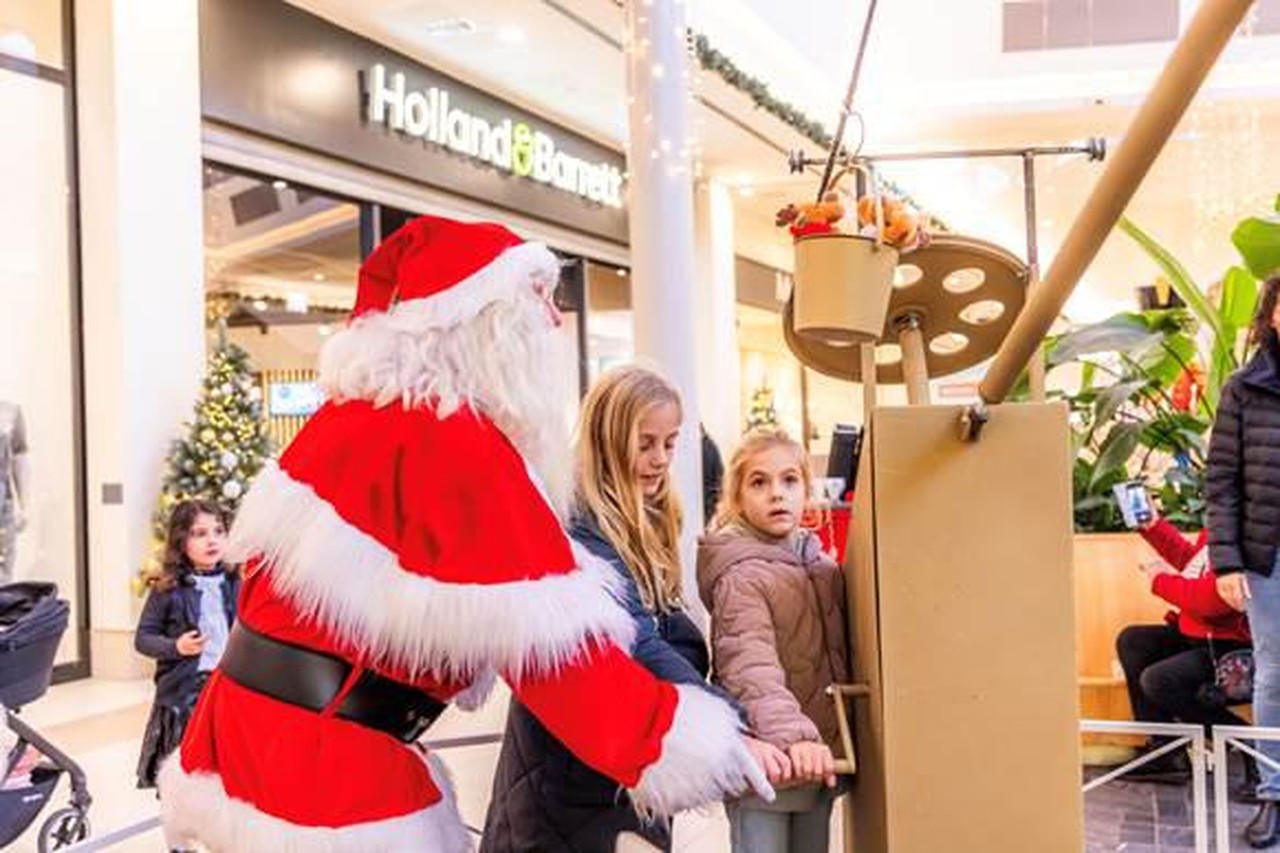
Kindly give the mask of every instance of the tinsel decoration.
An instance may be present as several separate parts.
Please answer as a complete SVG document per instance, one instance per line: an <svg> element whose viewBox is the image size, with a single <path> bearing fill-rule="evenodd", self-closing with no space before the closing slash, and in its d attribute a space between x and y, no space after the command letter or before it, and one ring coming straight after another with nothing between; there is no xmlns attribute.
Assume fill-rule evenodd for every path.
<svg viewBox="0 0 1280 853"><path fill-rule="evenodd" d="M766 111L824 149L830 149L835 140L822 123L812 118L793 105L774 96L765 82L738 68L734 62L710 44L708 38L701 34L690 34L694 54L703 69L717 74L728 84L749 96L757 108ZM885 192L919 210L927 209L912 198L910 194L892 181L880 178L879 182ZM935 216L929 215L931 231L950 231L948 227Z"/></svg>

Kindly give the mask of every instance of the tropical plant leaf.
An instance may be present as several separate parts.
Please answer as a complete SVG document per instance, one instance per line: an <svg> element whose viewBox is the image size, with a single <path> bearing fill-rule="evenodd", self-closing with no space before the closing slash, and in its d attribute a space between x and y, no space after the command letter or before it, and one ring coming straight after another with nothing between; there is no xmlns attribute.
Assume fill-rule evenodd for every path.
<svg viewBox="0 0 1280 853"><path fill-rule="evenodd" d="M1216 336L1220 336L1222 330L1217 311L1213 307L1187 271L1175 257L1157 241L1127 217L1121 217L1118 227L1135 241L1159 266L1175 291L1200 322L1209 326Z"/></svg>
<svg viewBox="0 0 1280 853"><path fill-rule="evenodd" d="M1101 424L1110 420L1129 401L1149 383L1147 379L1138 379L1114 384L1099 390L1095 405L1095 423Z"/></svg>
<svg viewBox="0 0 1280 853"><path fill-rule="evenodd" d="M1238 224L1232 233L1232 241L1244 260L1250 272L1258 279L1265 279L1280 268L1280 221L1255 217L1251 217Z"/></svg>
<svg viewBox="0 0 1280 853"><path fill-rule="evenodd" d="M1083 326L1062 336L1052 354L1053 367L1074 360L1084 355L1102 352L1132 353L1154 345L1158 345L1161 335L1152 331L1138 314L1118 314L1099 323Z"/></svg>
<svg viewBox="0 0 1280 853"><path fill-rule="evenodd" d="M1181 332L1162 337L1159 342L1159 346L1143 356L1139 363L1144 372L1162 387L1167 387L1173 384L1186 369L1196 361L1198 348L1195 341L1187 334Z"/></svg>
<svg viewBox="0 0 1280 853"><path fill-rule="evenodd" d="M1101 445L1090 481L1091 488L1104 477L1115 474L1118 469L1123 476L1127 476L1126 464L1138 446L1143 426L1135 423L1118 423L1113 426Z"/></svg>
<svg viewBox="0 0 1280 853"><path fill-rule="evenodd" d="M1258 282L1249 271L1239 266L1233 266L1224 274L1222 286L1222 302L1220 313L1225 327L1232 327L1236 330L1246 327L1251 323L1256 307L1258 296ZM1234 346L1235 341L1233 335L1227 342L1229 346Z"/></svg>

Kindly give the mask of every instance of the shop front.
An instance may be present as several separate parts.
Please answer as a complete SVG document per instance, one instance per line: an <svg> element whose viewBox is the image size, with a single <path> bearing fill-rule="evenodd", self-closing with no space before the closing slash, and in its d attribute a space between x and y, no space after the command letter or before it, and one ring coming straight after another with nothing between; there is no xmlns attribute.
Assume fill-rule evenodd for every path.
<svg viewBox="0 0 1280 853"><path fill-rule="evenodd" d="M375 245L415 214L501 221L556 250L565 268L559 297L578 371L570 380L581 389L597 371L631 356L625 162L621 153L291 5L234 0L200 3L205 283L211 343L222 334L246 350L263 378L267 417L276 443L286 442L318 404L312 373L320 345L353 304L359 264Z"/></svg>

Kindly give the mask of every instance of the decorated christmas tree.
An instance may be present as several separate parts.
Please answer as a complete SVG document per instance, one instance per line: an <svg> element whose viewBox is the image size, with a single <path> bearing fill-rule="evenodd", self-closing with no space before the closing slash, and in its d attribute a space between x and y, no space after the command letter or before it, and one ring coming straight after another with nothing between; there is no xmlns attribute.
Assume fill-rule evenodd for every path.
<svg viewBox="0 0 1280 853"><path fill-rule="evenodd" d="M265 462L271 450L262 411L261 392L250 371L247 353L233 344L222 342L210 355L201 395L197 403L187 437L175 441L168 458L166 474L153 523L155 546L152 564L144 571L144 575L158 570L167 530L168 518L173 508L183 500L200 499L211 501L234 513L249 483Z"/></svg>
<svg viewBox="0 0 1280 853"><path fill-rule="evenodd" d="M762 428L775 428L779 425L774 402L774 390L766 385L758 388L752 392L750 406L747 416L747 431Z"/></svg>

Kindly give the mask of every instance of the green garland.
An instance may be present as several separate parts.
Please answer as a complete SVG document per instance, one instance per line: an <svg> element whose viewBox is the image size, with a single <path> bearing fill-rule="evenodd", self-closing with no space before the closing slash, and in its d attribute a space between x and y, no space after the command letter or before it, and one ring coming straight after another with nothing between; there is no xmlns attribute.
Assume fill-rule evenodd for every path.
<svg viewBox="0 0 1280 853"><path fill-rule="evenodd" d="M772 115L824 149L830 150L835 140L822 123L812 118L793 105L774 96L765 82L741 70L732 60L712 46L705 35L691 33L694 52L702 68L715 73L731 86L748 95L757 107ZM913 199L911 195L892 181L880 179L888 192L919 210L924 211L923 207ZM939 231L950 231L942 221L932 214L926 214L931 222L931 229Z"/></svg>

